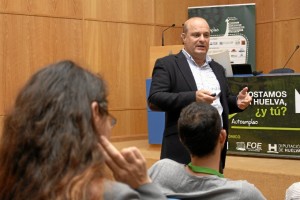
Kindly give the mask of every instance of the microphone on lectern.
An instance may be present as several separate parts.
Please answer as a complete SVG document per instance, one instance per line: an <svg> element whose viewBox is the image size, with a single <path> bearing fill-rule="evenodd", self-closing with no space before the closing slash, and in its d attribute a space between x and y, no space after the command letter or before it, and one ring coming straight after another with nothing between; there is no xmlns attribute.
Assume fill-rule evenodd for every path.
<svg viewBox="0 0 300 200"><path fill-rule="evenodd" d="M162 46L164 46L164 32L170 28L174 27L176 25L174 24L173 24L167 28L163 30L162 35Z"/></svg>
<svg viewBox="0 0 300 200"><path fill-rule="evenodd" d="M295 49L285 64L283 68L284 69L287 65L290 60L293 56L295 52L299 49L299 45L297 45Z"/></svg>

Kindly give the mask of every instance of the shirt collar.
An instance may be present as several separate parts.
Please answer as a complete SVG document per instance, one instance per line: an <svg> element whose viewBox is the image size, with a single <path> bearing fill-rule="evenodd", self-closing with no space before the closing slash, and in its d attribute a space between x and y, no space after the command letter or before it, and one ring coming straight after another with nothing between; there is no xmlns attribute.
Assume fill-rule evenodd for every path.
<svg viewBox="0 0 300 200"><path fill-rule="evenodd" d="M193 62L196 66L197 65L192 56L184 49L182 49L182 51L186 58ZM206 55L206 59L205 63L201 66L199 67L204 67L209 65L209 64L212 60L212 58L210 56Z"/></svg>

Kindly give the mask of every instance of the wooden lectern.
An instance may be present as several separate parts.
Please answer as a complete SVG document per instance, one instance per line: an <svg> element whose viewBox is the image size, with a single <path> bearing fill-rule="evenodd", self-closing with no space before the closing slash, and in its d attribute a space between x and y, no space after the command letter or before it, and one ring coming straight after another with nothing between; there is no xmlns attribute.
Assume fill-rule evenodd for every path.
<svg viewBox="0 0 300 200"><path fill-rule="evenodd" d="M166 46L150 46L150 61L148 71L148 77L151 77L152 75L152 73L155 62L158 58L164 57L171 54L175 54L179 53L179 51L183 49L183 45L168 45Z"/></svg>

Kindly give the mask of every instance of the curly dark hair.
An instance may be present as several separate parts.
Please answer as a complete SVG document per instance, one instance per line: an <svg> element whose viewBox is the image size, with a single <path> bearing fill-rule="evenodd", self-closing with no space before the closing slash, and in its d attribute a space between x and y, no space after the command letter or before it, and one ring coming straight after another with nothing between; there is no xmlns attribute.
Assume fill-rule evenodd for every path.
<svg viewBox="0 0 300 200"><path fill-rule="evenodd" d="M11 199L16 200L33 199L90 199L90 193L89 188L92 182L103 178L104 158L98 146L98 136L93 126L91 104L94 101L107 104L107 93L105 83L102 78L84 69L71 61L62 61L45 67L33 75L18 95L12 111L5 118L0 147L0 200L6 200Z"/></svg>

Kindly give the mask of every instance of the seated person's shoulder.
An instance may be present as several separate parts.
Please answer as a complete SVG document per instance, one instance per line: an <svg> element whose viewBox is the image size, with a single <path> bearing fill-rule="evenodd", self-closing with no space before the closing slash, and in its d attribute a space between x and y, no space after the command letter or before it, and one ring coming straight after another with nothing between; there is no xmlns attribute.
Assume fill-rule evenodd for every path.
<svg viewBox="0 0 300 200"><path fill-rule="evenodd" d="M176 166L183 165L179 163L170 159L166 158L164 159L162 159L156 162L152 165L150 169L152 168L156 168L160 167L158 168L165 167L173 167L171 166L178 167Z"/></svg>
<svg viewBox="0 0 300 200"><path fill-rule="evenodd" d="M163 159L156 162L149 168L148 173L151 178L158 176L161 174L169 175L167 174L171 173L174 173L174 171L181 170L184 166L184 165L175 161L168 159Z"/></svg>
<svg viewBox="0 0 300 200"><path fill-rule="evenodd" d="M114 199L115 200L132 199L140 200L138 199L148 200L152 199L165 200L165 196L161 193L159 189L155 184L151 183L145 184L136 189L134 189L130 187L126 184L119 182L107 180L104 180L104 192L103 199L106 200Z"/></svg>
<svg viewBox="0 0 300 200"><path fill-rule="evenodd" d="M236 185L239 188L240 192L241 199L254 199L261 200L266 199L259 189L253 184L248 182L249 181L243 180L238 180L236 181L232 181L232 183Z"/></svg>
<svg viewBox="0 0 300 200"><path fill-rule="evenodd" d="M288 200L296 199L300 199L300 182L296 182L294 183L288 187L286 191L286 195L285 199Z"/></svg>

